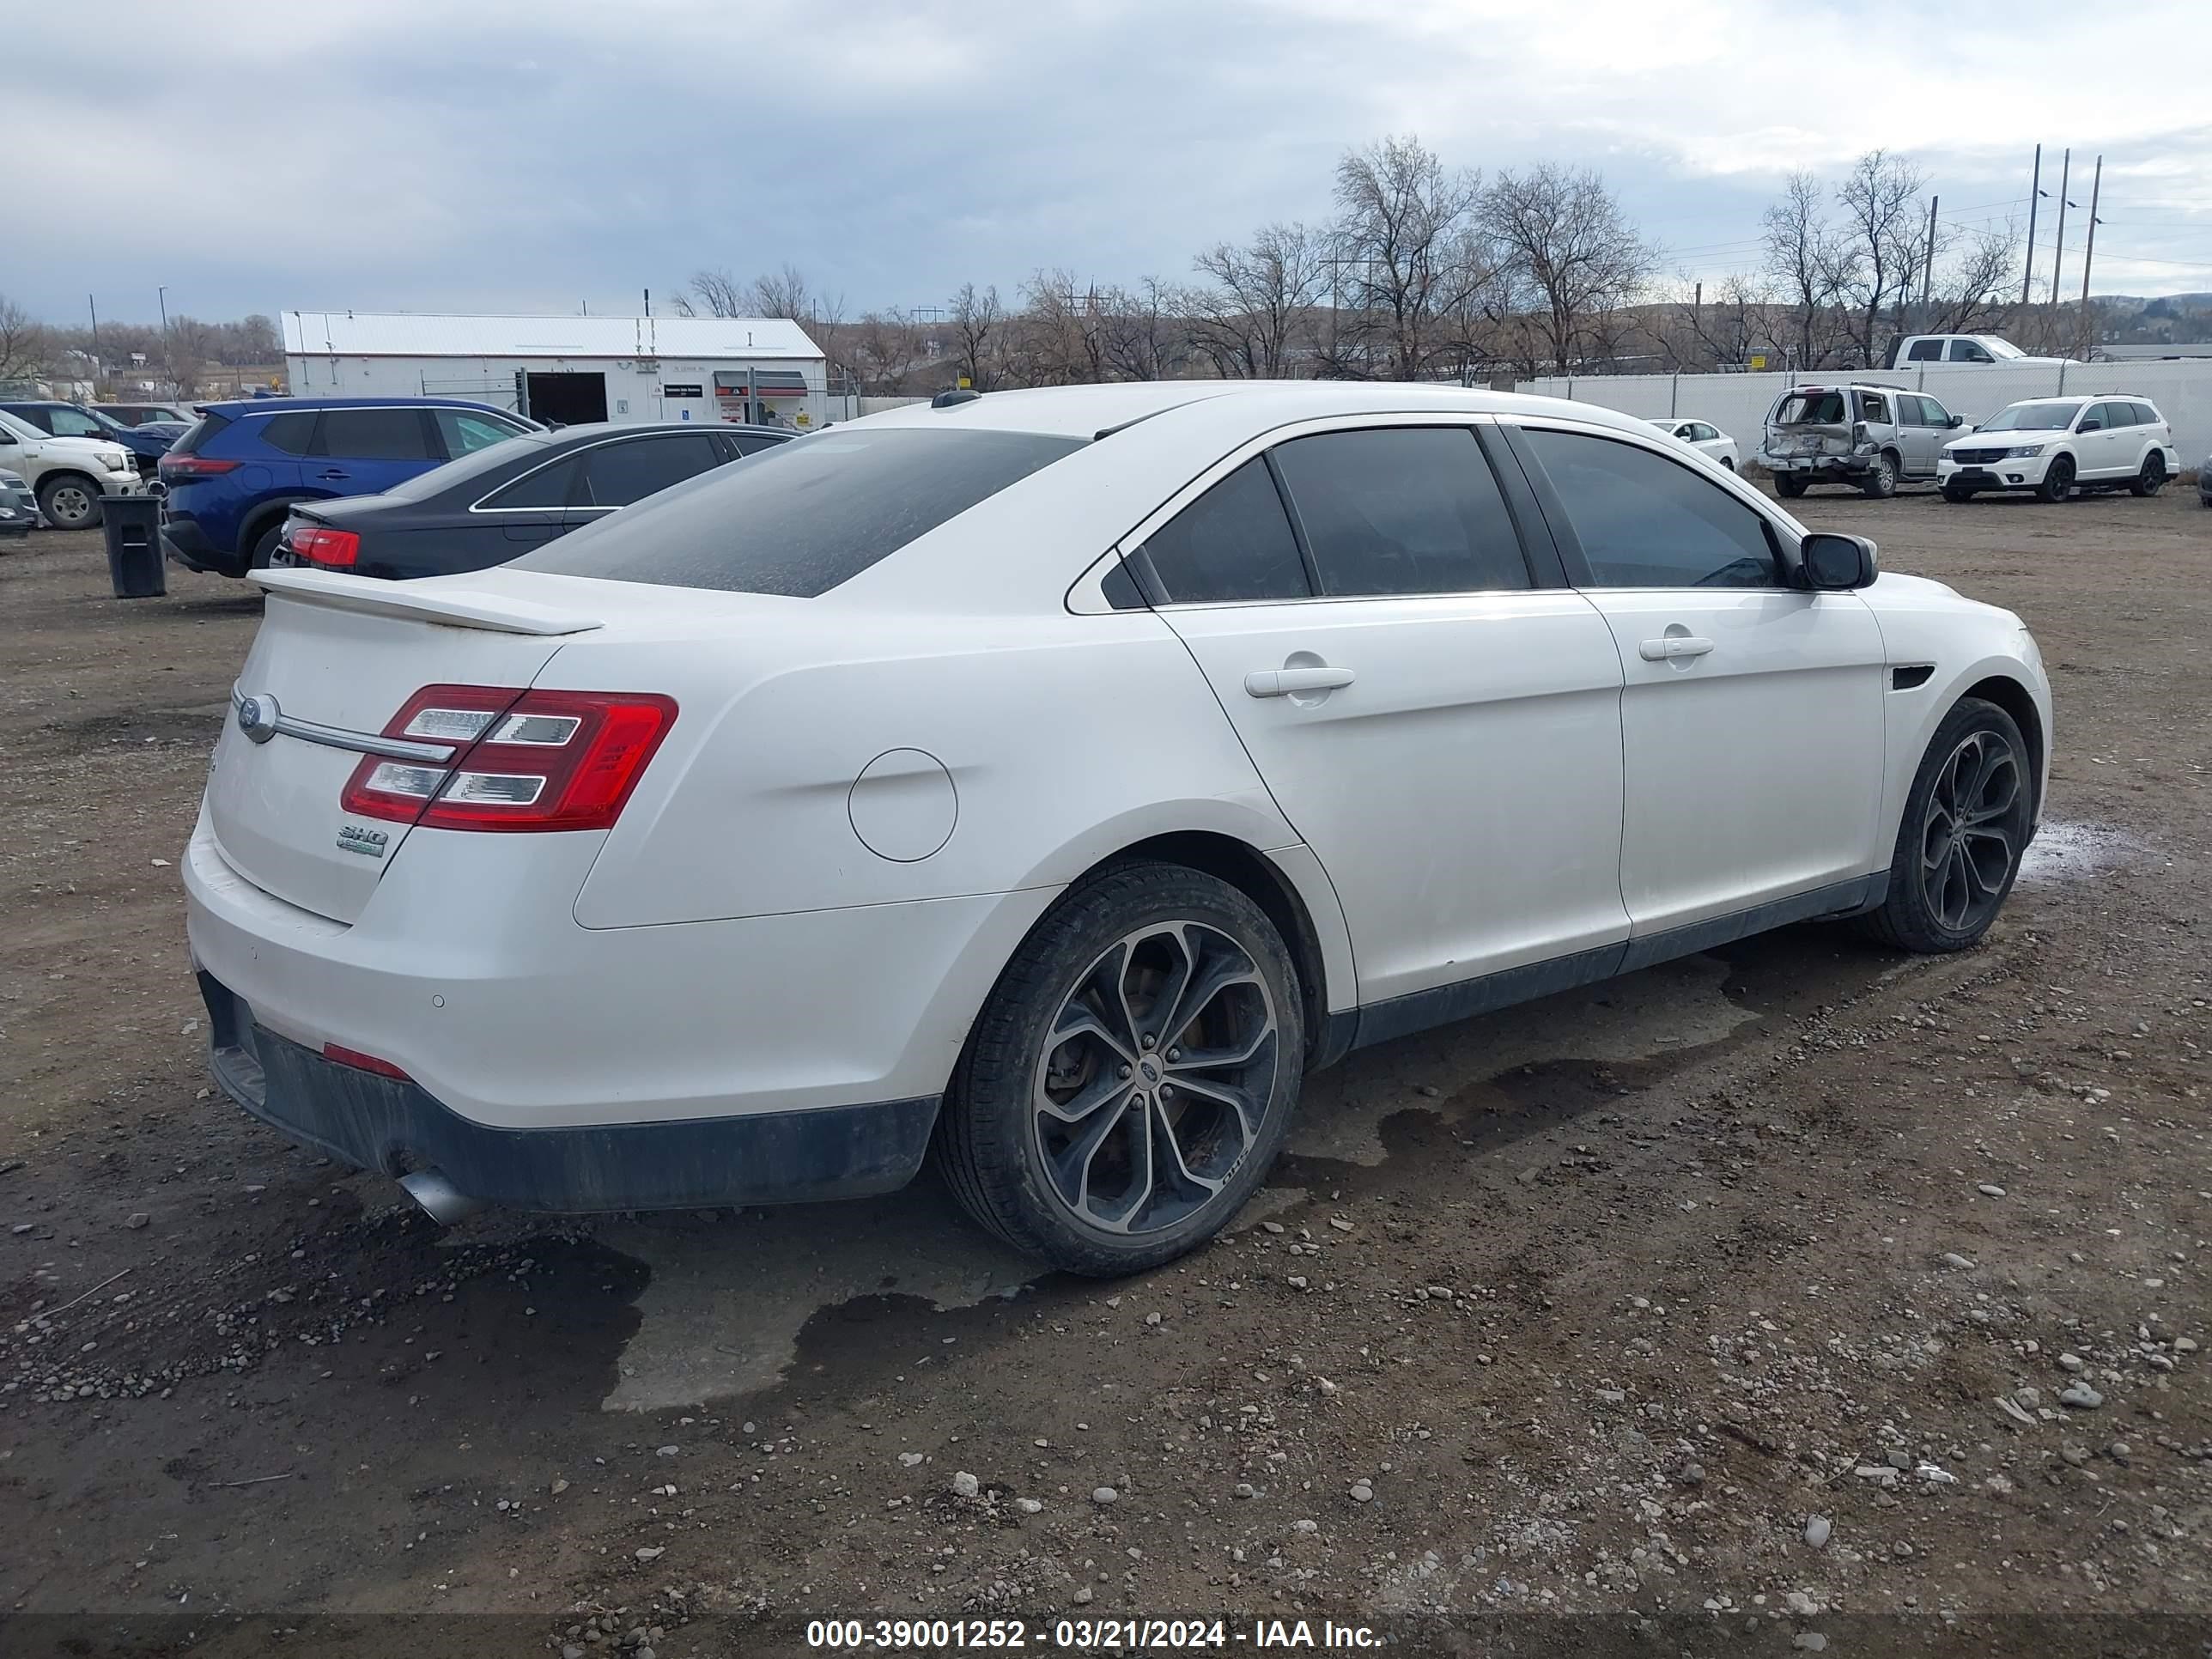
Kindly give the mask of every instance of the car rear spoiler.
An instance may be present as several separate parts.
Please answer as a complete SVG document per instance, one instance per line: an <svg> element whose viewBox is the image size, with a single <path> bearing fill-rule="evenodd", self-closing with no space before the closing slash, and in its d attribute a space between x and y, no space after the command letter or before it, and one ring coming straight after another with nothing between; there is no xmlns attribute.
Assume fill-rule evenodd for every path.
<svg viewBox="0 0 2212 1659"><path fill-rule="evenodd" d="M477 588L451 588L428 581L398 582L326 571L291 568L264 568L247 572L247 579L272 594L300 602L440 625L541 636L583 633L604 627L600 619Z"/></svg>

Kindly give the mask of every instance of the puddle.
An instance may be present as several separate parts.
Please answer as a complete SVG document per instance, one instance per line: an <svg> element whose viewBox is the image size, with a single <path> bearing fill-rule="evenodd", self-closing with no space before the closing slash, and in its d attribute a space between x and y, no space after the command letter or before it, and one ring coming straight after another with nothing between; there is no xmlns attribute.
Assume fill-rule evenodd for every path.
<svg viewBox="0 0 2212 1659"><path fill-rule="evenodd" d="M843 1203L747 1211L734 1219L653 1218L605 1228L598 1235L605 1245L646 1265L652 1278L634 1304L641 1323L620 1356L617 1383L601 1404L607 1410L652 1410L697 1405L714 1398L757 1392L776 1384L795 1358L798 1334L817 1310L860 1298L888 1296L915 1299L939 1310L975 1305L990 1297L1009 1295L1038 1277L1040 1267L956 1217L943 1190L927 1180L887 1198Z"/></svg>
<svg viewBox="0 0 2212 1659"><path fill-rule="evenodd" d="M2017 880L2021 884L2078 879L2147 860L2151 850L2137 838L2103 826L2045 820L2022 858Z"/></svg>

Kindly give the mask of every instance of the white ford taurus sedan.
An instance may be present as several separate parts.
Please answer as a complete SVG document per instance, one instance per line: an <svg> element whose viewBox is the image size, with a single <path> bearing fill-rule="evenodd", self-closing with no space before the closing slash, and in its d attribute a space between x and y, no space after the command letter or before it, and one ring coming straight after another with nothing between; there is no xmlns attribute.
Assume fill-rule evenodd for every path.
<svg viewBox="0 0 2212 1659"><path fill-rule="evenodd" d="M1164 1261L1219 1230L1266 1176L1310 1072L1353 1048L1808 918L1854 916L1895 947L1942 951L1973 945L2005 899L2039 815L2051 728L2045 675L2021 619L1927 580L1877 574L1870 543L1817 533L1644 422L1576 404L1409 385L1176 383L1001 393L871 416L704 475L498 569L401 584L305 570L257 572L268 613L240 677L185 863L191 940L225 1089L289 1137L403 1179L434 1215L489 1202L562 1211L722 1205L882 1193L909 1180L933 1147L965 1206L1004 1237L1066 1269L1107 1275Z"/></svg>

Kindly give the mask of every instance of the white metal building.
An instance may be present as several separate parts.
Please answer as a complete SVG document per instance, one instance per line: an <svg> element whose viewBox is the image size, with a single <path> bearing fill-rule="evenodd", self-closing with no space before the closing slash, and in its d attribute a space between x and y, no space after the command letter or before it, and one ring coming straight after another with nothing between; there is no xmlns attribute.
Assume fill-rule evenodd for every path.
<svg viewBox="0 0 2212 1659"><path fill-rule="evenodd" d="M824 355L797 323L785 319L592 316L512 316L293 310L281 313L288 382L294 395L439 396L471 398L565 425L585 422L728 421L817 428L847 412L828 404Z"/></svg>

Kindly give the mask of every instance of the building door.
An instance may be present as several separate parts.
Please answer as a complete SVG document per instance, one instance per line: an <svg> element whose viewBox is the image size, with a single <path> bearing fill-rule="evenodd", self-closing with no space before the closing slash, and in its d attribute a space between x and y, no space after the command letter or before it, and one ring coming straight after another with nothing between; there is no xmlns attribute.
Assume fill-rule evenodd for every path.
<svg viewBox="0 0 2212 1659"><path fill-rule="evenodd" d="M609 418L605 375L600 372L531 372L526 375L530 417L554 427L604 422Z"/></svg>

